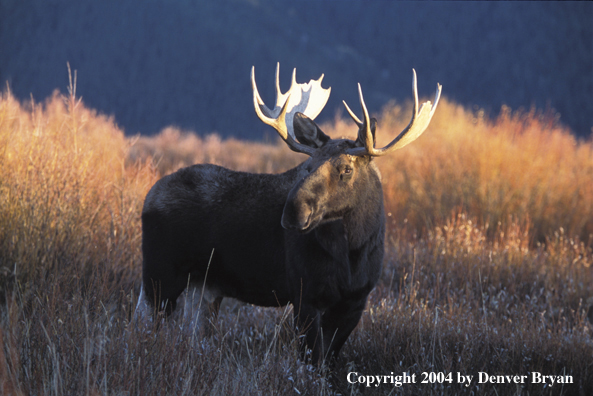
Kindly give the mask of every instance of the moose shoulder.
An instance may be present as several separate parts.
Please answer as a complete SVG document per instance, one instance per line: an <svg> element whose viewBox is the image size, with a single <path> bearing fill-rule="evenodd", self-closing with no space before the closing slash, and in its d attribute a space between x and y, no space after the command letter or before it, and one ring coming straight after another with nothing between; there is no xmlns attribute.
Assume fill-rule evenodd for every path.
<svg viewBox="0 0 593 396"><path fill-rule="evenodd" d="M311 158L283 174L255 174L232 171L215 165L196 165L182 169L158 181L148 193L142 212L143 289L141 298L155 311L174 312L178 298L189 285L207 288L211 312L215 314L223 297L230 297L261 306L281 306L292 302L296 329L306 334L306 346L311 349L314 362L337 353L358 322L370 292L380 277L384 248L385 224L381 180L372 158L400 148L417 138L427 127L439 100L441 88L438 84L434 106L427 102L419 110L415 74L413 79L414 113L409 126L384 148L375 148L375 119L370 119L359 87L359 93L363 117L362 121L346 106L359 128L357 140L328 138L313 121L326 104L330 90L321 88L321 78L297 85L294 71L290 90L283 95L278 85L279 73L276 69L276 104L272 110L265 106L258 93L252 68L252 83L255 110L260 119L273 127L292 150L306 154Z"/></svg>

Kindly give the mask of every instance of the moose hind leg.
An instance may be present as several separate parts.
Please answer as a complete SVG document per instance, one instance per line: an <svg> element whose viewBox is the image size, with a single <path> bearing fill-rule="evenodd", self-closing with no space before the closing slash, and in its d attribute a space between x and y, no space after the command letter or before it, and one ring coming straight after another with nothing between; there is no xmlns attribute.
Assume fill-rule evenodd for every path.
<svg viewBox="0 0 593 396"><path fill-rule="evenodd" d="M153 316L151 311L152 311L150 304L148 304L145 294L143 285L141 285L139 294L137 302L132 321L136 326L140 326L147 327L152 324L152 320Z"/></svg>
<svg viewBox="0 0 593 396"><path fill-rule="evenodd" d="M180 309L178 309L180 318L176 318L181 322L181 327L188 332L189 335L193 335L201 330L205 330L206 336L210 335L211 326L209 324L214 325L218 315L218 313L223 296L215 291L204 286L190 285L178 300L178 305Z"/></svg>
<svg viewBox="0 0 593 396"><path fill-rule="evenodd" d="M176 270L169 267L165 268L147 265L145 263L143 271L143 288L146 300L153 309L155 314L164 311L166 318L175 310L177 299L181 294L187 285L187 275L180 274Z"/></svg>

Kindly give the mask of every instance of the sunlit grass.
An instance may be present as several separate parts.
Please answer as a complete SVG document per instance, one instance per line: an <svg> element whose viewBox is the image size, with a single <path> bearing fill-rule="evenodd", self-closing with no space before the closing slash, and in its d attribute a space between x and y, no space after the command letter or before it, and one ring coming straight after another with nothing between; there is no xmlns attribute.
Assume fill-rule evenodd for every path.
<svg viewBox="0 0 593 396"><path fill-rule="evenodd" d="M19 105L9 93L4 93L0 101L0 165L1 173L0 240L2 252L0 257L3 277L14 274L28 280L46 272L70 271L86 271L99 264L118 267L140 262L139 214L145 193L157 177L150 163L124 165L130 144L113 121L86 108L73 96L65 97L55 95L42 104L29 103L25 106Z"/></svg>
<svg viewBox="0 0 593 396"><path fill-rule="evenodd" d="M470 112L444 99L440 104L428 132L411 145L379 162L384 178L386 206L400 224L405 218L417 229L430 229L443 223L454 212L462 212L488 227L488 234L492 237L502 224L515 221L527 224L534 241L542 241L561 227L570 235L593 244L593 145L590 139L580 143L559 123L553 113L542 113L534 110L512 112L507 108L503 108L499 117L493 121L485 119L482 111ZM397 106L388 108L382 113L378 134L384 141L395 136L388 131L402 131L410 113Z"/></svg>
<svg viewBox="0 0 593 396"><path fill-rule="evenodd" d="M539 371L547 375L573 374L575 384L563 387L481 385L477 387L405 386L393 392L399 394L590 394L593 390L593 344L592 339L593 263L593 151L591 141L576 141L550 113L504 111L495 121L443 99L427 132L408 147L377 161L382 173L389 229L382 277L361 320L332 369L318 369L299 361L290 309L269 309L231 304L224 307L211 335L194 339L174 326L143 331L130 324L141 273L140 212L145 194L158 177L193 163L209 162L248 172L283 172L306 158L289 150L283 143L266 144L197 136L170 128L155 137L126 138L114 121L85 107L75 96L73 86L67 97L56 94L43 103L18 103L8 91L1 94L0 107L0 394L291 394L359 394L363 389L345 381L349 370L371 375L407 372L458 372L474 376L479 371L508 375ZM386 143L408 123L409 107L391 105L379 114L379 145ZM350 121L339 118L323 127L330 135L354 137L356 129ZM388 395L394 387L385 385L376 391Z"/></svg>

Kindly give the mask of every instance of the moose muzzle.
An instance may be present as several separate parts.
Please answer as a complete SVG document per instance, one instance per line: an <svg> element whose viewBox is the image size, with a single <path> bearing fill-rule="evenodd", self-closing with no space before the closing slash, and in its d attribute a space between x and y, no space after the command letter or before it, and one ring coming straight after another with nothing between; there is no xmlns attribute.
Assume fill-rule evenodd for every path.
<svg viewBox="0 0 593 396"><path fill-rule="evenodd" d="M313 208L304 201L293 199L292 200L289 194L289 199L286 201L281 222L283 228L306 232L310 231L313 220Z"/></svg>
<svg viewBox="0 0 593 396"><path fill-rule="evenodd" d="M284 208L281 221L281 225L286 229L291 229L306 233L312 230L321 220L320 211L318 205L320 198L313 193L310 188L311 178L307 177L295 186L293 188L288 195Z"/></svg>

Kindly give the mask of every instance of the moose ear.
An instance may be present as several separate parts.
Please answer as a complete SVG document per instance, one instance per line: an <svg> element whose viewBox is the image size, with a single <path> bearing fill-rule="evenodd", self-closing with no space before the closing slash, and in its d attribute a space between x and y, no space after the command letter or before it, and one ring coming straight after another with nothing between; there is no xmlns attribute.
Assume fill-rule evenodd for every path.
<svg viewBox="0 0 593 396"><path fill-rule="evenodd" d="M295 136L300 143L315 148L319 148L332 139L319 128L315 122L302 113L298 112L294 114L293 125Z"/></svg>

